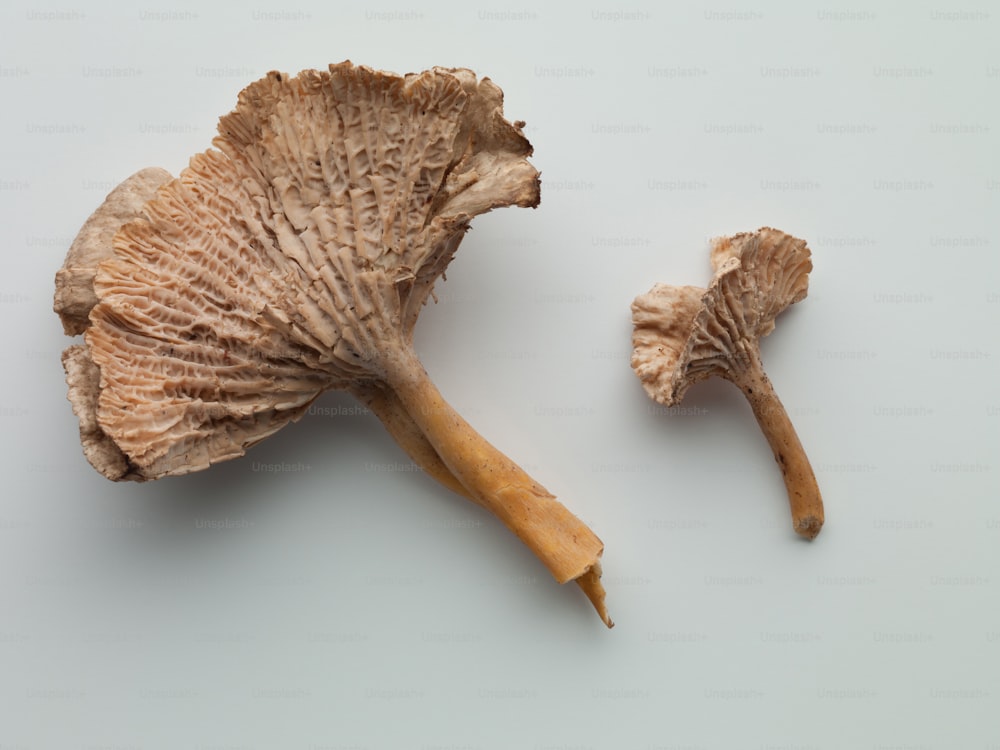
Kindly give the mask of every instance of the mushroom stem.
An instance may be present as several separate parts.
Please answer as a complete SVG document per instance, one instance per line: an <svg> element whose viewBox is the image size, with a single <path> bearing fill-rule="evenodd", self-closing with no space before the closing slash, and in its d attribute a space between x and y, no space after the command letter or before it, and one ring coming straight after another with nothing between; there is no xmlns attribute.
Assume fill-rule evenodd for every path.
<svg viewBox="0 0 1000 750"><path fill-rule="evenodd" d="M469 493L443 462L432 445L392 391L384 387L372 387L363 390L359 389L355 391L355 396L370 409L381 422L391 436L414 462L430 476L449 489L458 494L469 497Z"/></svg>
<svg viewBox="0 0 1000 750"><path fill-rule="evenodd" d="M763 368L759 353L755 351L749 355L749 367L734 374L733 381L744 393L782 471L788 495L794 529L797 534L810 540L818 535L824 522L824 511L823 502L813 470L792 423Z"/></svg>
<svg viewBox="0 0 1000 750"><path fill-rule="evenodd" d="M603 543L592 531L513 461L482 437L447 403L413 352L397 351L386 371L386 379L411 419L423 434L450 474L464 489L462 494L496 515L542 561L559 584L575 580L588 597L607 627L613 626L604 603L605 592L600 582ZM403 445L418 462L411 448L418 444L411 440ZM438 472L430 472L447 486L453 486ZM398 429L402 421L394 418L390 430Z"/></svg>

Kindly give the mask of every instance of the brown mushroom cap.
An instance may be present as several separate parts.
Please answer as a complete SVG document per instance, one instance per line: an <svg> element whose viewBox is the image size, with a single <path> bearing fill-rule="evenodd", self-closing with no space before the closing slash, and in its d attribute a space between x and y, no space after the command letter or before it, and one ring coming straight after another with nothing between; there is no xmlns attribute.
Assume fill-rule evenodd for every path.
<svg viewBox="0 0 1000 750"><path fill-rule="evenodd" d="M808 274L812 267L809 250L804 241L774 229L764 227L758 231L714 240L711 254L715 275L708 289L687 286L679 287L657 284L648 294L637 297L633 304L634 331L632 364L649 396L668 407L679 402L690 385L713 375L734 379L736 372L748 366L751 351L756 351L758 340L773 331L775 317L788 306L803 299L808 292Z"/></svg>
<svg viewBox="0 0 1000 750"><path fill-rule="evenodd" d="M400 301L399 333L407 340L434 282L445 270L473 216L499 206L538 204L538 173L525 158L532 149L517 127L502 118L502 92L487 79L480 81L470 71L438 69L402 77L344 63L294 77L274 72L241 92L235 111L221 119L214 149L194 156L178 178L165 183L134 219L155 180L133 178L116 190L81 233L61 274L65 276L81 252L104 259L95 282L96 297L85 301L87 351L101 378L76 378L71 394L78 412L97 402L97 424L129 460L96 466L111 478L148 478L190 472L233 457L295 418L325 389L347 387L368 375L368 352L359 351L349 326L371 312L353 299L360 275L377 270L389 277ZM79 392L99 384L100 394ZM112 251L107 237L117 227ZM77 314L72 333L83 327Z"/></svg>
<svg viewBox="0 0 1000 750"><path fill-rule="evenodd" d="M121 226L139 216L143 205L155 196L157 189L173 177L161 168L146 168L132 175L111 191L102 204L89 218L78 233L68 252L62 268L57 272L54 311L60 316L66 335L77 335L83 333L89 325L89 314L98 301L94 289L94 280L98 265L113 254L112 239Z"/></svg>
<svg viewBox="0 0 1000 750"><path fill-rule="evenodd" d="M116 187L83 226L69 249L64 266L57 272L54 311L60 316L66 335L82 334L90 325L89 314L98 301L94 286L98 266L113 255L112 239L122 225L138 217L144 204L154 196L159 187L172 179L167 171L157 168L146 168L132 175ZM123 478L129 473L128 459L118 446L101 428L97 418L98 398L100 391L100 369L93 363L87 346L75 345L66 349L62 358L69 390L69 399L80 424L80 437L85 456L101 473L112 478Z"/></svg>

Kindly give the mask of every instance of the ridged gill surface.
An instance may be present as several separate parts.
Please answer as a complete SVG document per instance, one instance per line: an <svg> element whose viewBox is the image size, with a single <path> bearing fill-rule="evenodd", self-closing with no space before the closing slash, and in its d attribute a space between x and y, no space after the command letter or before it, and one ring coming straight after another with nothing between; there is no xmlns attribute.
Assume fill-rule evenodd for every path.
<svg viewBox="0 0 1000 750"><path fill-rule="evenodd" d="M487 79L480 81L469 71L436 69L404 78L345 63L291 77L274 72L241 92L236 110L221 119L214 149L201 153L114 235L112 257L100 264L94 285L97 300L83 346L71 350L70 398L81 420L98 427L121 453L90 461L111 478L146 479L192 471L235 456L300 415L322 391L377 376L367 352L355 350L350 329L382 308L365 297L358 275L383 274L398 296L396 328L406 341L434 282L446 268L473 216L501 205L538 205L538 174L526 159L532 150L518 128L502 118L502 92Z"/></svg>
<svg viewBox="0 0 1000 750"><path fill-rule="evenodd" d="M679 402L690 385L714 374L731 379L759 355L758 340L773 331L775 317L789 305L802 300L808 292L808 275L812 267L809 250L804 241L769 227L756 231L717 240L713 245L711 259L716 273L708 289L656 285L649 293L637 297L633 304L633 348L632 365L649 395L660 403L673 405Z"/></svg>

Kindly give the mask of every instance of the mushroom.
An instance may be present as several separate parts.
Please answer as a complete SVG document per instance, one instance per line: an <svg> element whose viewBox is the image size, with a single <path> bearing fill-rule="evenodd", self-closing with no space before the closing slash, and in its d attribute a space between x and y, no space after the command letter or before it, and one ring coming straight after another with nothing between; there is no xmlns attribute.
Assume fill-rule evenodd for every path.
<svg viewBox="0 0 1000 750"><path fill-rule="evenodd" d="M600 577L603 544L591 530L510 459L479 435L442 397L414 352L412 338L417 316L476 215L504 206L536 207L539 202L539 179L521 123L503 119L501 89L469 70L438 68L401 77L345 62L291 77L275 71L241 91L235 110L220 119L215 148L195 155L176 179L159 172L136 175L117 188L81 232L57 278L56 309L71 335L85 328L84 341L64 353L70 400L79 419L86 457L107 478L143 481L192 472L234 457L302 415L318 396L329 389L346 389L367 404L410 456L436 479L497 515L542 561L559 583L576 580L610 628Z"/></svg>
<svg viewBox="0 0 1000 750"><path fill-rule="evenodd" d="M649 293L636 298L632 306L634 328L632 366L650 397L669 407L680 402L690 385L715 375L729 380L743 391L784 475L795 532L808 539L814 539L824 523L824 508L815 476L797 434L762 365L758 340L774 330L774 318L789 305L801 301L807 294L810 252L804 241L769 227L714 241L710 256L716 274L707 289L656 284Z"/></svg>

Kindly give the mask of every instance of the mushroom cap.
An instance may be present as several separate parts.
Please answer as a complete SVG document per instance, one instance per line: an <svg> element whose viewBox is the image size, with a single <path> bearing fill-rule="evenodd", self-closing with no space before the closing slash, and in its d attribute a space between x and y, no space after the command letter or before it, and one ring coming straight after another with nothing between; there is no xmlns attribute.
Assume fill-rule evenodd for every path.
<svg viewBox="0 0 1000 750"><path fill-rule="evenodd" d="M234 456L301 415L321 392L375 377L347 329L355 321L381 314L384 305L365 296L372 289L392 289L393 324L407 341L434 282L445 270L473 216L503 205L536 206L539 200L539 175L526 158L532 151L518 124L503 119L501 89L467 70L439 68L400 77L343 62L324 71L307 70L294 77L274 71L241 91L235 111L221 118L214 149L195 155L178 177L162 185L137 217L119 226L109 253L105 234L85 241L107 256L97 270L84 347L68 349L67 371L73 408L94 431L104 459L91 463L111 479L148 479L194 471Z"/></svg>
<svg viewBox="0 0 1000 750"><path fill-rule="evenodd" d="M161 168L150 167L133 174L112 190L98 209L90 216L76 236L68 252L62 268L57 272L55 282L54 311L60 316L66 335L82 334L89 325L89 314L98 301L93 287L98 264L112 255L112 239L122 225L139 216L142 206L155 195L157 189L173 177Z"/></svg>
<svg viewBox="0 0 1000 750"><path fill-rule="evenodd" d="M758 340L773 331L775 317L788 306L803 299L808 292L808 274L812 267L809 250L804 241L775 229L765 227L757 231L714 240L710 254L715 276L707 289L656 284L647 294L638 296L632 305L634 327L632 365L648 394L659 403L670 406L679 403L690 385L713 375L732 379L759 356Z"/></svg>
<svg viewBox="0 0 1000 750"><path fill-rule="evenodd" d="M98 266L113 255L112 238L123 224L139 216L142 206L155 195L157 189L173 178L167 171L157 168L146 168L132 175L111 191L103 203L87 220L70 247L63 267L57 272L55 282L54 311L60 316L66 335L82 334L89 326L89 314L98 301L94 287ZM100 387L100 371L91 359L86 345L74 345L65 350L62 357L73 410L79 421L81 443L86 457L103 475L120 477L128 473L128 459L97 423L97 404Z"/></svg>

